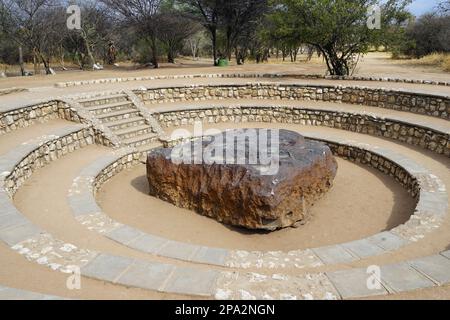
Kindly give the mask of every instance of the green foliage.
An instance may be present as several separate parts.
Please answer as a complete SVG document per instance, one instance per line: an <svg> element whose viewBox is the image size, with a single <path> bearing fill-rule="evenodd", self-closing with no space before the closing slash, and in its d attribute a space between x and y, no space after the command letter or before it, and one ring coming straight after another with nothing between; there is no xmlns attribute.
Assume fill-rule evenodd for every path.
<svg viewBox="0 0 450 320"><path fill-rule="evenodd" d="M406 9L411 0L100 0L80 0L83 19L82 30L68 31L65 27L65 0L32 0L36 7L32 16L28 18L25 8L29 0L0 0L0 59L7 63L17 61L18 46L22 46L26 60L37 55L44 64L49 65L51 59L63 62L68 56L81 66L90 65L105 58L112 42L120 59L131 59L144 64L151 62L156 68L162 55L172 63L180 52L197 58L199 53L213 56L216 63L219 57L230 59L234 55L239 65L252 58L258 62L265 61L273 54L289 57L295 62L299 50L307 50L310 57L316 52L325 59L330 75L347 75L352 73L361 54L382 47L396 55L406 54L420 56L436 51L449 52L450 27L449 16L437 15L425 16L415 21ZM368 26L368 7L378 3L381 7L381 29L371 30ZM441 12L445 12L449 1L442 0Z"/></svg>
<svg viewBox="0 0 450 320"><path fill-rule="evenodd" d="M419 58L432 53L437 52L441 53L446 52L450 52L450 15L444 15L440 16L436 14L426 14L418 19L415 23L410 26L406 32L406 39L410 45L401 48L402 53Z"/></svg>
<svg viewBox="0 0 450 320"><path fill-rule="evenodd" d="M369 1L365 0L356 1L311 0L280 0L279 12L282 16L287 16L288 28L283 28L290 33L290 39L298 39L314 46L324 55L330 73L340 75L349 74L349 60L355 52L362 53L368 49L369 43L370 33L366 25L366 12Z"/></svg>

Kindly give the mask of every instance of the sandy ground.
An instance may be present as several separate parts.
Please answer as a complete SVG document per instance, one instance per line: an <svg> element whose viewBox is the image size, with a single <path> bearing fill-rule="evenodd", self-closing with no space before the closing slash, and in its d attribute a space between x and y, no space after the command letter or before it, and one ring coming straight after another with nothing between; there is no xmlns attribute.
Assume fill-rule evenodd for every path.
<svg viewBox="0 0 450 320"><path fill-rule="evenodd" d="M372 300L450 300L450 286L448 285L446 286L440 287L413 291L399 294L382 297L374 297L370 299Z"/></svg>
<svg viewBox="0 0 450 320"><path fill-rule="evenodd" d="M86 278L82 278L81 283L81 290L68 290L66 284L68 276L62 273L53 271L46 267L40 266L33 262L29 262L6 246L0 243L0 283L5 286L62 297L70 299L95 300L121 300L125 299L142 300L169 299L189 299L189 297L171 295L163 294L135 288L126 288L122 286L117 286L112 284Z"/></svg>
<svg viewBox="0 0 450 320"><path fill-rule="evenodd" d="M10 136L14 138L6 138L0 137L0 154L4 154L8 152L18 145L19 143L28 141L41 136L44 135L50 134L55 131L69 126L76 125L75 123L59 119L55 119L41 123L37 123L25 128L13 132Z"/></svg>
<svg viewBox="0 0 450 320"><path fill-rule="evenodd" d="M0 88L19 87L30 87L51 86L58 82L73 81L89 79L96 79L120 77L162 75L173 74L216 73L229 73L239 71L251 72L286 73L317 74L325 74L326 70L325 64L319 59L315 59L310 62L301 62L294 63L278 61L272 61L271 63L257 64L250 63L243 66L237 66L233 65L226 68L211 67L207 61L196 62L187 60L180 60L180 63L174 66L166 64L160 69L125 70L121 69L111 69L99 71L75 71L61 72L54 76L39 75L34 77L19 77L0 79ZM369 53L363 58L358 66L354 75L390 77L444 81L450 81L450 74L446 73L435 67L418 65L405 60L394 60L390 59L390 55L386 53Z"/></svg>

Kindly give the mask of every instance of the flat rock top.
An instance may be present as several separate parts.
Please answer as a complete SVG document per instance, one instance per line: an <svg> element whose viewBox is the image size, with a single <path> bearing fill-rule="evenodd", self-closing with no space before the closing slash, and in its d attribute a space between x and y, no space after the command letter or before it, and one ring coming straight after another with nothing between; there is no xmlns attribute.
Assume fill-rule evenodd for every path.
<svg viewBox="0 0 450 320"><path fill-rule="evenodd" d="M291 169L298 171L309 169L319 159L330 153L330 149L324 143L308 140L298 133L288 130L258 129L233 129L211 136L207 136L190 141L181 143L173 148L159 148L149 152L149 158L162 157L177 164L192 165L220 165L224 167L237 166L246 170L248 175L273 185L278 184L282 181L292 179Z"/></svg>

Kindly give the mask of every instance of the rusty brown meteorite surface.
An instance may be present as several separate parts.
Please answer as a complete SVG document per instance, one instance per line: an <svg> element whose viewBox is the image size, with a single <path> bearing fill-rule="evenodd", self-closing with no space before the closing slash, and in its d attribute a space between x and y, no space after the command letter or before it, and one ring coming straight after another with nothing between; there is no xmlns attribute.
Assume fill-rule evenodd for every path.
<svg viewBox="0 0 450 320"><path fill-rule="evenodd" d="M157 197L179 207L189 209L227 224L244 227L250 229L274 230L291 226L308 219L309 208L331 187L337 171L337 163L328 147L324 143L308 140L294 131L279 130L279 157L276 162L278 169L273 175L264 175L259 162L249 164L249 140L243 139L246 143L234 143L234 139L227 138L230 133L237 137L245 138L251 136L266 137L260 133L265 129L240 129L214 136L210 141L187 142L179 145L176 153L173 148L158 148L149 153L147 160L147 175L150 188L150 195ZM192 161L179 161L180 149L194 150L194 144L205 147L210 146L213 141L217 147L232 145L233 151L245 149L246 164L230 164L230 160L220 162L219 152L212 153L213 161L203 157L197 158L197 165ZM198 148L192 152L192 156L202 154ZM250 141L251 146L259 144Z"/></svg>

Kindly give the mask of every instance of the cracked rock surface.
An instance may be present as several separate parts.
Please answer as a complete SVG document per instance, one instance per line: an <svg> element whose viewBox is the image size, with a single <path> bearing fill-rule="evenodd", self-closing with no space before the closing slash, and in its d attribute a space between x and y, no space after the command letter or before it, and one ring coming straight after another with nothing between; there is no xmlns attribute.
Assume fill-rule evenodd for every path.
<svg viewBox="0 0 450 320"><path fill-rule="evenodd" d="M306 222L309 216L309 208L330 189L337 172L337 163L330 150L324 143L308 140L295 132L284 130L268 132L262 129L241 129L227 131L219 134L182 143L172 148L158 148L149 153L147 160L147 174L151 195L180 207L195 211L200 214L213 218L223 223L248 229L272 231ZM269 155L270 161L263 161L265 155ZM227 150L234 151L234 159L230 154ZM261 145L271 146L265 148Z"/></svg>

